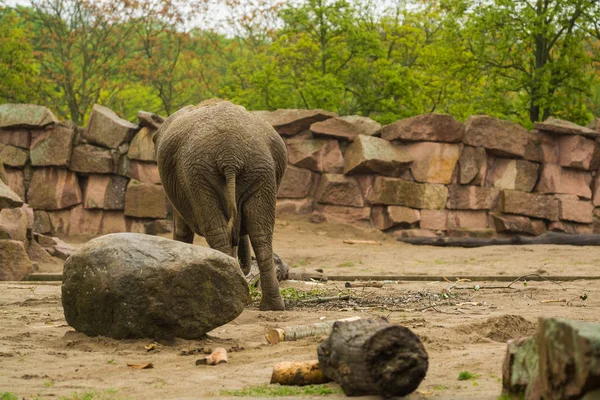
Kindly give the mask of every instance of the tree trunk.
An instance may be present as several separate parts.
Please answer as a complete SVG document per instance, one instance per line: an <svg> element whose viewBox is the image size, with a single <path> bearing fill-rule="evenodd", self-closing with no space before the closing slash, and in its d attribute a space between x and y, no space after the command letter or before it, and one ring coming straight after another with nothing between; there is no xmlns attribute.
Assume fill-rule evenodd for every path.
<svg viewBox="0 0 600 400"><path fill-rule="evenodd" d="M515 236L511 238L455 238L441 237L435 238L425 237L397 238L398 241L415 245L426 245L442 247L465 247L469 248L496 245L531 245L544 244L563 245L586 246L600 246L600 234L569 234L563 233L549 232L542 235L535 237Z"/></svg>
<svg viewBox="0 0 600 400"><path fill-rule="evenodd" d="M414 391L425 377L428 367L428 356L419 338L408 328L398 325L389 324L385 319L373 320L362 320L347 322L336 322L329 338L318 346L319 363L325 376L340 384L346 395L351 396L367 395L404 396Z"/></svg>

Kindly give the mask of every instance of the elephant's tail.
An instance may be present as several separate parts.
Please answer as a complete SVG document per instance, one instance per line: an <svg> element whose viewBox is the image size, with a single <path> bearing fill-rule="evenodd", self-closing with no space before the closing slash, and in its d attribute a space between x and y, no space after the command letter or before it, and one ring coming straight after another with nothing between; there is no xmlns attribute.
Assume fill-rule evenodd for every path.
<svg viewBox="0 0 600 400"><path fill-rule="evenodd" d="M233 230L233 226L237 217L236 194L236 173L234 169L227 168L224 173L226 182L225 198L226 202L225 206L226 206L228 221L227 228L230 239L232 238Z"/></svg>

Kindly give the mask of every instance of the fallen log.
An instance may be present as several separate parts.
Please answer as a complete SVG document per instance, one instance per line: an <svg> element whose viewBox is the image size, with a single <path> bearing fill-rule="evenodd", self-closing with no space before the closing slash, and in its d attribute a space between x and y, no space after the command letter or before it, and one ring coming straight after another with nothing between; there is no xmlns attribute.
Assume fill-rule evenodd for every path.
<svg viewBox="0 0 600 400"><path fill-rule="evenodd" d="M552 232L548 232L537 237L515 236L511 238L465 238L443 237L412 237L406 238L400 237L396 240L415 245L426 245L442 247L465 247L470 248L487 246L506 245L539 245L543 244L562 245L585 246L600 246L600 234L571 234Z"/></svg>
<svg viewBox="0 0 600 400"><path fill-rule="evenodd" d="M314 384L320 384L332 381L324 375L317 360L313 360L305 362L281 362L274 365L270 383L273 384L278 383L282 385L296 385L300 386Z"/></svg>
<svg viewBox="0 0 600 400"><path fill-rule="evenodd" d="M358 320L361 318L356 316L335 321L322 322L306 325L300 325L283 328L271 328L265 336L269 344L276 344L283 341L295 341L307 337L321 335L326 335L330 333L334 323L338 321L353 321Z"/></svg>
<svg viewBox="0 0 600 400"><path fill-rule="evenodd" d="M346 282L345 285L346 288L354 288L369 287L382 288L384 284L382 283L384 282Z"/></svg>
<svg viewBox="0 0 600 400"><path fill-rule="evenodd" d="M201 359L196 360L196 365L217 365L221 363L227 363L228 361L227 353L225 348L219 347L214 350L210 355Z"/></svg>
<svg viewBox="0 0 600 400"><path fill-rule="evenodd" d="M428 368L428 356L419 338L409 328L388 323L385 319L362 319L356 321L346 322L340 321L335 323L329 338L318 346L318 357L320 366L325 376L340 384L344 392L348 396L374 395L389 396L406 396L417 388L425 376Z"/></svg>

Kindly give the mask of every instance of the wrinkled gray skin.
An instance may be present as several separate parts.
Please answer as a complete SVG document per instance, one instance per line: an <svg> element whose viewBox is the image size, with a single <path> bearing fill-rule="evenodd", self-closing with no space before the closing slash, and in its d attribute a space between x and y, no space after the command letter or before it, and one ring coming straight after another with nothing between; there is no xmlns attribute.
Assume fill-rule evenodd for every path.
<svg viewBox="0 0 600 400"><path fill-rule="evenodd" d="M187 106L167 118L153 138L155 145L160 176L166 193L174 208L174 240L193 243L194 233L204 236L209 246L234 257L238 257L244 275L249 272L251 264L250 241L258 262L262 292L260 310L283 310L284 306L274 265L272 243L275 219L276 193L286 168L287 152L284 142L276 131L265 121L247 112L244 108L226 101L208 100L197 106Z"/></svg>

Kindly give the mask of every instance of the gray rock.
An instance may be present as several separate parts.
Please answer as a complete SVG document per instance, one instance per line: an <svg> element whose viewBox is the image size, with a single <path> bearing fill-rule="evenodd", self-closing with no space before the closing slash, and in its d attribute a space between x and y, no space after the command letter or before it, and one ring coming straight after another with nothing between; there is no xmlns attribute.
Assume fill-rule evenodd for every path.
<svg viewBox="0 0 600 400"><path fill-rule="evenodd" d="M57 123L58 121L54 115L48 108L41 106L29 104L2 104L0 107L0 128L41 128L53 123Z"/></svg>
<svg viewBox="0 0 600 400"><path fill-rule="evenodd" d="M101 335L119 339L132 338L170 339L177 337L188 339L198 339L213 329L231 321L241 313L249 298L248 286L236 260L216 250L149 235L129 233L119 233L102 236L92 240L74 252L66 261L63 274L62 301L66 320L73 328L90 336Z"/></svg>
<svg viewBox="0 0 600 400"><path fill-rule="evenodd" d="M277 275L279 281L288 280L289 278L289 267L277 254L273 253L274 263ZM251 268L249 274L246 276L251 280L256 277L258 277L260 273L259 271L258 264L255 257L252 255L251 262Z"/></svg>
<svg viewBox="0 0 600 400"><path fill-rule="evenodd" d="M90 143L113 149L117 149L120 145L130 142L139 128L138 126L117 116L118 114L107 108L97 104L93 106L88 125L82 137Z"/></svg>
<svg viewBox="0 0 600 400"><path fill-rule="evenodd" d="M0 181L0 209L7 208L20 207L23 203L22 199L10 188L4 183L5 182Z"/></svg>

